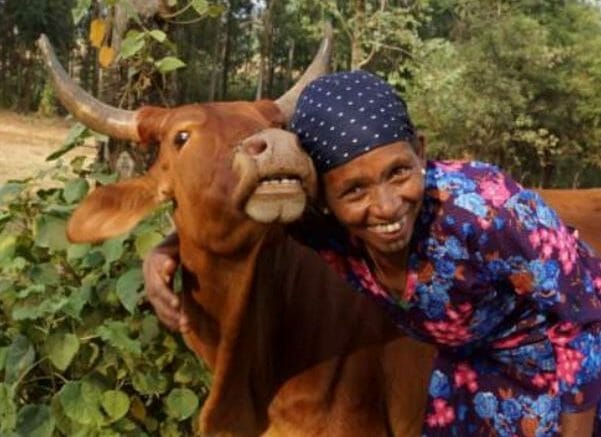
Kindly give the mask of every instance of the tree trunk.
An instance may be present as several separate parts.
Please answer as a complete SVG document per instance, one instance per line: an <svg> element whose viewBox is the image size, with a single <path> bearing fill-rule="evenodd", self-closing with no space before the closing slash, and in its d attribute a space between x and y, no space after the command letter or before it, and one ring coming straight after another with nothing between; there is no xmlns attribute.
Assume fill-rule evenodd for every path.
<svg viewBox="0 0 601 437"><path fill-rule="evenodd" d="M365 57L365 53L362 44L361 35L365 27L365 19L366 9L365 0L354 0L354 5L353 9L355 12L354 29L351 30L352 34L351 43L351 69L358 69Z"/></svg>
<svg viewBox="0 0 601 437"><path fill-rule="evenodd" d="M233 13L230 8L227 13L223 37L221 59L221 69L222 73L221 78L221 88L220 99L224 101L227 97L228 87L228 78L230 67L231 44L232 45L231 39L233 30L234 20Z"/></svg>

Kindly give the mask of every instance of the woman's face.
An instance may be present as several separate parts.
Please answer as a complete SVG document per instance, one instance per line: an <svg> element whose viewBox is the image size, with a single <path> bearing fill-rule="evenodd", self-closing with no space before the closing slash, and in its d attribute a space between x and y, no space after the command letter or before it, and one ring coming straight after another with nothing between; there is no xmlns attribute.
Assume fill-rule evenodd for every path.
<svg viewBox="0 0 601 437"><path fill-rule="evenodd" d="M422 139L417 151L407 142L396 142L389 145L379 147L323 174L323 186L327 205L342 225L346 227L352 236L361 239L372 253L385 256L393 255L400 252L407 247L414 229L414 224L420 209L424 192L424 177L421 171L424 167Z"/></svg>

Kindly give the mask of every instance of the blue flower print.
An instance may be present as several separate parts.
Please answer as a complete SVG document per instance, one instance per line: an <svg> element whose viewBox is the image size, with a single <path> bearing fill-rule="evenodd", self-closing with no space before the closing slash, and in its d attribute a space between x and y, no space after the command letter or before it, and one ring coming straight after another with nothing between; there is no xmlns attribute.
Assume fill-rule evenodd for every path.
<svg viewBox="0 0 601 437"><path fill-rule="evenodd" d="M482 418L490 418L494 417L497 413L498 405L498 401L492 392L478 392L474 398L475 409L477 414Z"/></svg>
<svg viewBox="0 0 601 437"><path fill-rule="evenodd" d="M445 241L445 248L448 254L452 259L457 260L461 260L468 259L469 255L466 249L456 237L452 236Z"/></svg>
<svg viewBox="0 0 601 437"><path fill-rule="evenodd" d="M482 218L486 217L488 210L485 202L482 197L475 193L465 193L467 194L462 194L456 197L454 204L472 213L477 216Z"/></svg>
<svg viewBox="0 0 601 437"><path fill-rule="evenodd" d="M556 213L542 202L542 200L537 196L538 201L536 211L538 218L541 224L551 229L558 229L558 219Z"/></svg>
<svg viewBox="0 0 601 437"><path fill-rule="evenodd" d="M512 398L502 401L501 406L501 411L507 418L511 420L515 420L519 418L522 414L522 408L519 402Z"/></svg>
<svg viewBox="0 0 601 437"><path fill-rule="evenodd" d="M419 284L416 290L416 293L419 297L419 307L431 318L439 319L443 317L446 305L449 301L449 297L446 291L445 287L433 285L427 286L423 284Z"/></svg>
<svg viewBox="0 0 601 437"><path fill-rule="evenodd" d="M454 277L456 267L454 263L450 261L444 259L440 259L435 261L435 269L437 273L443 278L450 279Z"/></svg>
<svg viewBox="0 0 601 437"><path fill-rule="evenodd" d="M533 402L532 407L533 411L540 417L544 417L549 414L554 406L554 402L552 398L548 395L540 395L537 400Z"/></svg>
<svg viewBox="0 0 601 437"><path fill-rule="evenodd" d="M530 261L529 266L534 277L535 287L534 297L544 306L550 306L559 301L560 296L557 292L558 286L558 280L560 272L560 268L559 263L555 260L550 260L546 261L540 260Z"/></svg>
<svg viewBox="0 0 601 437"><path fill-rule="evenodd" d="M451 390L447 375L439 370L435 370L432 374L429 387L429 393L431 397L438 398L449 398Z"/></svg>

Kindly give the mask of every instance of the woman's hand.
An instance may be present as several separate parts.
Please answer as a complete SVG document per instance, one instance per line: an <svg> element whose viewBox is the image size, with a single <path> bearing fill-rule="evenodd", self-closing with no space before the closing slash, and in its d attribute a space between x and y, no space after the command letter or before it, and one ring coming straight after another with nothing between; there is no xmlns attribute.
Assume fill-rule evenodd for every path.
<svg viewBox="0 0 601 437"><path fill-rule="evenodd" d="M172 331L182 331L188 324L187 318L181 310L181 303L179 297L172 291L173 281L173 276L178 266L178 251L179 243L176 234L172 234L165 239L161 244L153 249L144 259L143 268L146 295L160 321Z"/></svg>

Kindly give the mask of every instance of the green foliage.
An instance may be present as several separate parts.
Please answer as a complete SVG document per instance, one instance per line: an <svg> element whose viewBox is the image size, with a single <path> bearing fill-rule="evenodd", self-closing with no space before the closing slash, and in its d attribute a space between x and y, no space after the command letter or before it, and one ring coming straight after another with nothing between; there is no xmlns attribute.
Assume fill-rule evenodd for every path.
<svg viewBox="0 0 601 437"><path fill-rule="evenodd" d="M207 392L210 380L207 370L182 342L160 326L150 307L143 302L140 254L146 253L169 229L168 210L159 211L128 234L100 244L69 244L63 236L67 217L91 186L108 177L96 163L89 168L82 168L80 159L75 159L69 167L58 162L54 169L29 180L11 182L0 188L0 397L0 434L22 436L188 435L192 433L194 418Z"/></svg>

